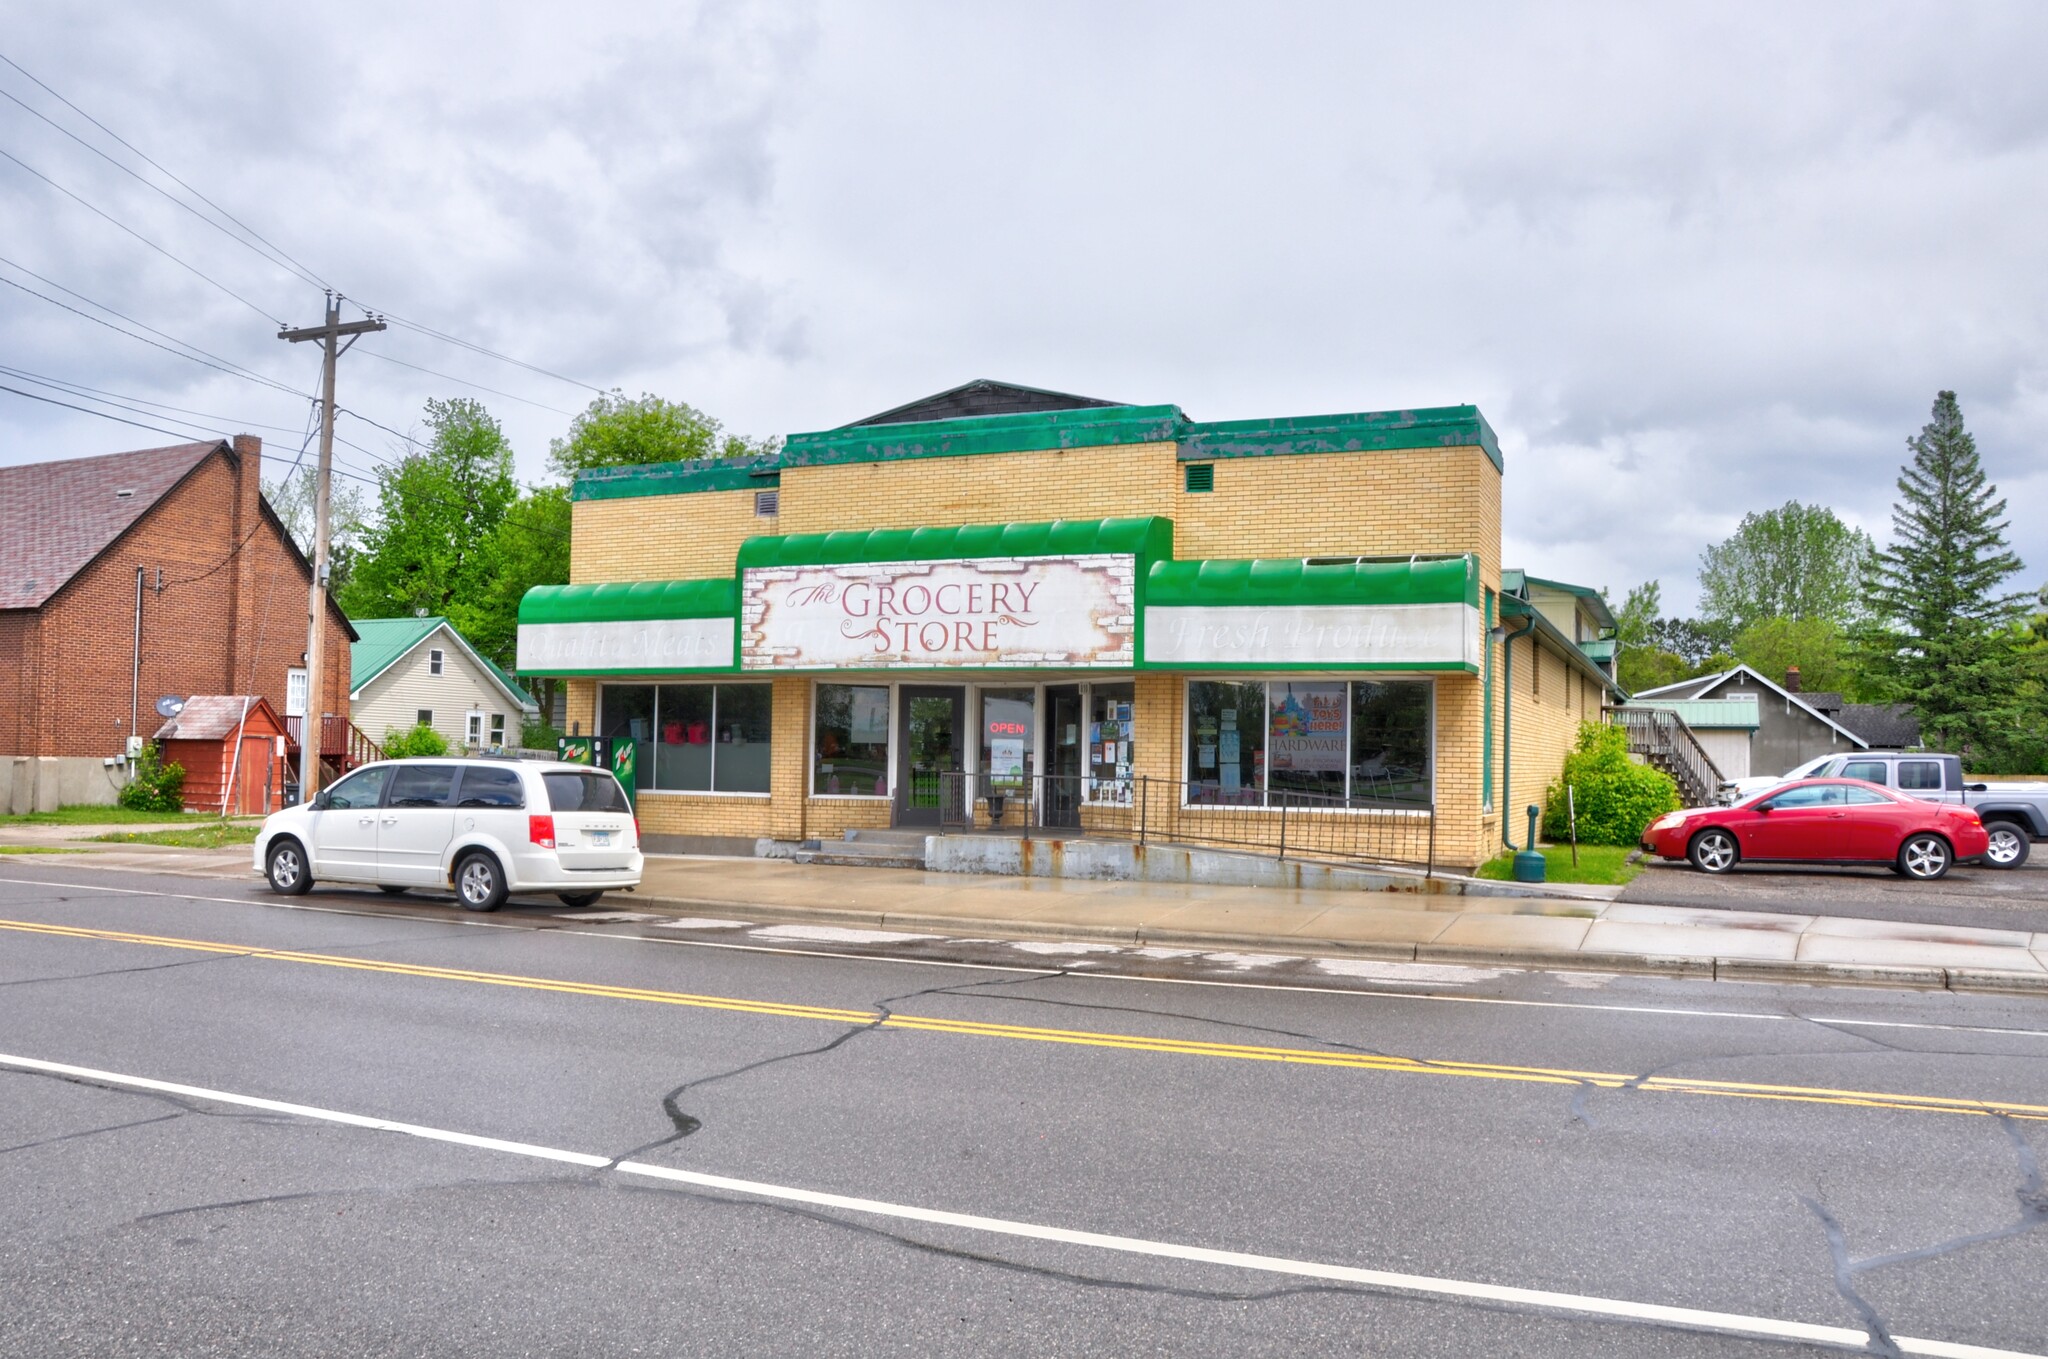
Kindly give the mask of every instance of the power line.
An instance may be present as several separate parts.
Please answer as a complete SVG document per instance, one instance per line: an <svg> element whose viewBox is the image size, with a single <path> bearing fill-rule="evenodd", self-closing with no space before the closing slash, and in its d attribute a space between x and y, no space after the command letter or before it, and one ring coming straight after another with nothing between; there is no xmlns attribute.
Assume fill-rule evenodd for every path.
<svg viewBox="0 0 2048 1359"><path fill-rule="evenodd" d="M104 401L139 414L154 415L161 411L220 422L223 427L233 426L242 429L261 429L289 434L289 427L259 422L244 421L214 413L192 410L134 395L90 387L0 363L0 373L71 394ZM147 411L138 407L151 407L156 409Z"/></svg>
<svg viewBox="0 0 2048 1359"><path fill-rule="evenodd" d="M276 320L273 316L243 296L107 213L79 195L59 184L9 152L0 148L0 155L99 216L108 222L250 309L266 320Z"/></svg>
<svg viewBox="0 0 2048 1359"><path fill-rule="evenodd" d="M208 442L208 436L194 434L189 431L180 431L127 419L98 410L0 384L0 391L4 391L33 400L97 416L132 426L170 435L188 442Z"/></svg>
<svg viewBox="0 0 2048 1359"><path fill-rule="evenodd" d="M7 56L0 52L0 61L11 67L105 134L192 194L227 220L310 276L322 287L330 286L315 273L185 181Z"/></svg>
<svg viewBox="0 0 2048 1359"><path fill-rule="evenodd" d="M301 397L309 395L159 330L55 282L0 255L0 262L88 304L183 347L175 349L122 328L12 280L0 276L0 281L86 319L185 359Z"/></svg>
<svg viewBox="0 0 2048 1359"><path fill-rule="evenodd" d="M380 316L405 328L499 361L516 366L601 395L607 394L604 389L420 324L386 311L379 311Z"/></svg>
<svg viewBox="0 0 2048 1359"><path fill-rule="evenodd" d="M159 186L135 170L84 139L10 92L0 88L0 95L107 162L114 167L222 234L235 243L255 253L269 263L287 270L303 281L317 287L323 285L318 280L287 259L277 257L203 213L189 203Z"/></svg>
<svg viewBox="0 0 2048 1359"><path fill-rule="evenodd" d="M573 417L577 413L485 386L466 379L443 373L372 351L366 351L366 356L432 376L473 388L477 390L556 413Z"/></svg>

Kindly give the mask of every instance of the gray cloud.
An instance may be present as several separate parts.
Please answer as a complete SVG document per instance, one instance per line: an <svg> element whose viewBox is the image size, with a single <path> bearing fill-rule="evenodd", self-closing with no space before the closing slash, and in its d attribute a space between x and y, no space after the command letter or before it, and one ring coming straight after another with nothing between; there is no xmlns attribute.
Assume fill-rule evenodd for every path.
<svg viewBox="0 0 2048 1359"><path fill-rule="evenodd" d="M304 12L130 8L55 20L24 5L3 23L6 50L355 296L588 381L684 397L749 433L822 428L977 375L1182 406L1206 419L1477 401L1508 447L1508 555L1546 573L1621 588L1653 575L1685 606L1698 553L1753 508L1819 500L1884 536L1897 467L1937 388L1957 388L2035 578L2048 571L2039 450L2048 431L2048 279L2040 224L2048 201L2048 89L2033 70L2048 19L2036 6L1438 7L1420 16L1339 4L1252 12L1221 5L970 7L825 3L814 9L649 6L586 12L491 6ZM0 253L301 387L311 356L287 353L246 310L0 164ZM298 429L302 405L112 336L16 294L0 305L0 363ZM279 313L310 320L319 298L4 105L0 142ZM147 436L4 398L0 460L107 450ZM395 330L381 351L568 409L589 394ZM383 364L352 362L343 399L399 428L449 385ZM534 476L562 417L491 398Z"/></svg>

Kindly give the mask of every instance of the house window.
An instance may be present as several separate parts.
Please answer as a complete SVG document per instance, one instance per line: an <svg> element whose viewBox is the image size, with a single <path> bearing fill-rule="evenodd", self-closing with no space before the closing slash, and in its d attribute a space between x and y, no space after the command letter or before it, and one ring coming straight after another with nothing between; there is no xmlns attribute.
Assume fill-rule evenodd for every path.
<svg viewBox="0 0 2048 1359"><path fill-rule="evenodd" d="M490 717L489 725L491 746L501 748L505 745L506 723L506 716L501 713L492 713Z"/></svg>
<svg viewBox="0 0 2048 1359"><path fill-rule="evenodd" d="M888 794L890 690L884 686L817 684L815 691L815 709L812 793L824 795L884 797Z"/></svg>
<svg viewBox="0 0 2048 1359"><path fill-rule="evenodd" d="M292 667L288 669L285 702L285 716L302 717L306 714L308 706L308 671L302 667Z"/></svg>
<svg viewBox="0 0 2048 1359"><path fill-rule="evenodd" d="M1190 681L1187 685L1187 801L1192 804L1317 807L1425 807L1432 804L1432 735L1434 687L1430 680L1348 681Z"/></svg>
<svg viewBox="0 0 2048 1359"><path fill-rule="evenodd" d="M429 649L428 658L430 675L439 676L444 673L445 656L442 648Z"/></svg>
<svg viewBox="0 0 2048 1359"><path fill-rule="evenodd" d="M633 742L640 788L668 792L769 793L772 689L768 684L673 684L665 685L605 685L602 692L600 735Z"/></svg>
<svg viewBox="0 0 2048 1359"><path fill-rule="evenodd" d="M432 727L434 723L434 709L421 709L416 712L416 723L421 726Z"/></svg>

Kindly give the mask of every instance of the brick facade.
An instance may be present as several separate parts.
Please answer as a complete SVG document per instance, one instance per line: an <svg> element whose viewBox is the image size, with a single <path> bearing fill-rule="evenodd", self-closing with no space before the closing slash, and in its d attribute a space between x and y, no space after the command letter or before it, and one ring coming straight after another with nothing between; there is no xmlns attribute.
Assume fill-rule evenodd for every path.
<svg viewBox="0 0 2048 1359"><path fill-rule="evenodd" d="M160 695L257 694L284 712L288 668L300 665L306 642L308 569L260 498L261 440L238 435L203 456L181 480L38 608L0 611L0 754L105 757L123 752L133 710L145 738L163 723L152 706ZM329 608L323 710L347 718L349 631L340 611ZM136 663L136 579L144 571L138 677Z"/></svg>

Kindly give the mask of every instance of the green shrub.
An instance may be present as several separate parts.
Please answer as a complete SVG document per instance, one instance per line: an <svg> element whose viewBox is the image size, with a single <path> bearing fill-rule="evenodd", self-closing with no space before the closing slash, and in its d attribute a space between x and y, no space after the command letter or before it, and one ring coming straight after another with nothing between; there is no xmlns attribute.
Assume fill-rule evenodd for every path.
<svg viewBox="0 0 2048 1359"><path fill-rule="evenodd" d="M564 733L542 721L530 721L522 724L520 744L523 749L552 752L556 749L557 741Z"/></svg>
<svg viewBox="0 0 2048 1359"><path fill-rule="evenodd" d="M1574 789L1578 840L1582 843L1635 846L1649 822L1665 812L1679 808L1680 802L1675 782L1661 771L1633 761L1628 754L1626 732L1619 726L1590 722L1582 723L1575 750L1567 756L1560 779L1548 789L1543 827L1545 837L1556 843L1569 835L1566 787Z"/></svg>
<svg viewBox="0 0 2048 1359"><path fill-rule="evenodd" d="M182 787L186 771L177 763L161 763L159 747L153 742L144 745L142 752L136 758L130 782L119 791L117 799L121 806L133 810L151 812L182 812Z"/></svg>
<svg viewBox="0 0 2048 1359"><path fill-rule="evenodd" d="M398 758L446 755L448 748L447 740L427 724L419 724L407 730L388 729L382 741L383 754L387 758Z"/></svg>

